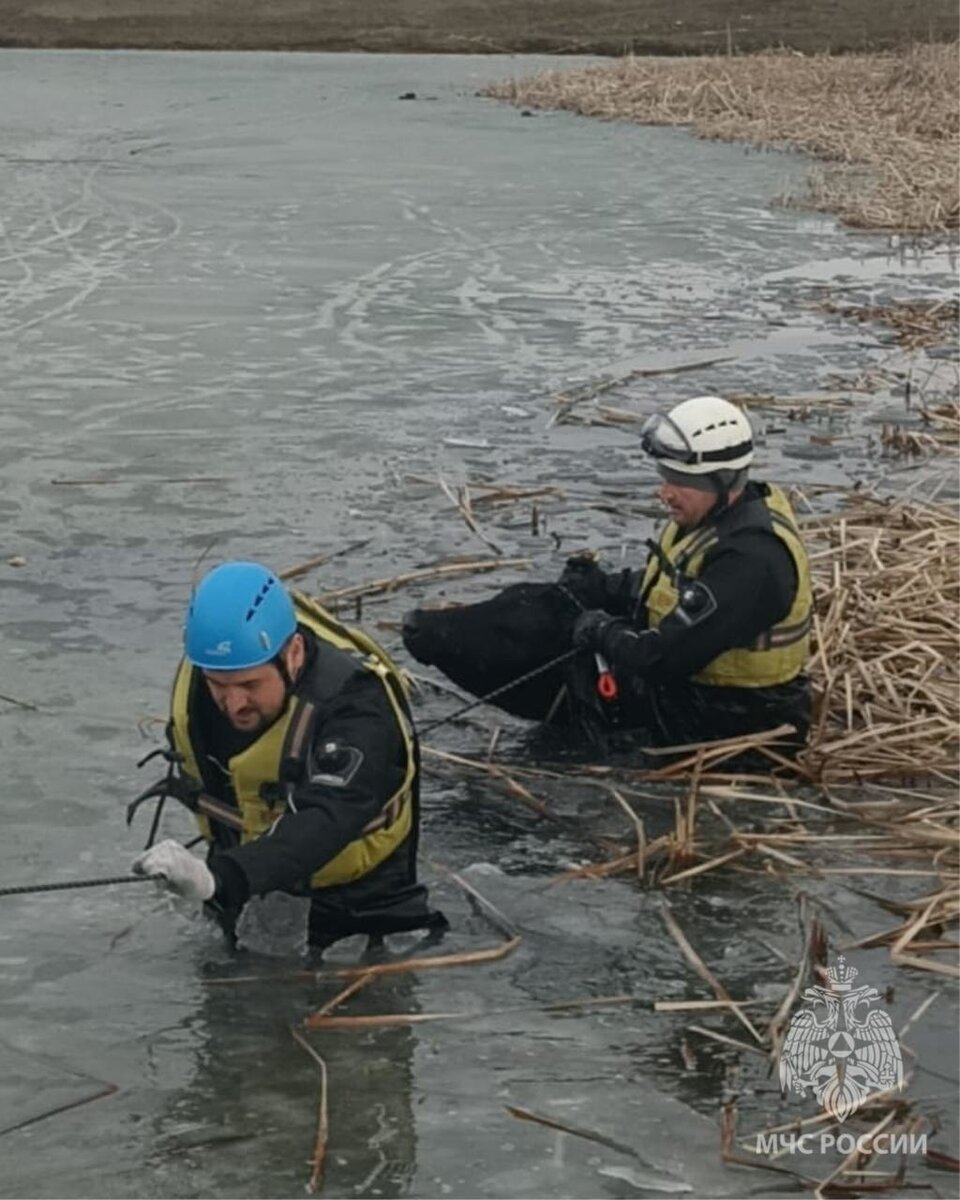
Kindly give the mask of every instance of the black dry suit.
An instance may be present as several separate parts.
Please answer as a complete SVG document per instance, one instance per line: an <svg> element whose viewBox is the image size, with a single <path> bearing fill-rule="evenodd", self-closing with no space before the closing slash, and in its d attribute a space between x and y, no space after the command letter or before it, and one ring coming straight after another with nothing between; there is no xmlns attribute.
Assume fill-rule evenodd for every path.
<svg viewBox="0 0 960 1200"><path fill-rule="evenodd" d="M812 603L807 560L789 504L779 488L750 482L739 499L693 529L680 529L671 521L664 529L643 571L606 572L572 562L561 579L588 608L601 608L616 618L602 634L602 653L617 678L621 697L613 713L622 725L641 730L648 744L664 746L728 738L791 724L798 730L788 748L795 752L803 745L810 722L810 693L804 667L808 653Z"/></svg>
<svg viewBox="0 0 960 1200"><path fill-rule="evenodd" d="M342 626L314 603L294 593L299 630L305 641L306 660L281 716L266 729L250 735L236 731L214 703L200 671L183 661L174 684L171 722L173 743L181 758L181 775L226 809L227 820L199 812L200 827L209 844L208 864L218 882L214 905L228 926L250 896L278 891L311 895L310 936L319 945L353 933L379 934L446 925L442 915L428 909L426 888L417 882L417 848L419 824L419 753L401 674L378 645L359 631Z"/></svg>

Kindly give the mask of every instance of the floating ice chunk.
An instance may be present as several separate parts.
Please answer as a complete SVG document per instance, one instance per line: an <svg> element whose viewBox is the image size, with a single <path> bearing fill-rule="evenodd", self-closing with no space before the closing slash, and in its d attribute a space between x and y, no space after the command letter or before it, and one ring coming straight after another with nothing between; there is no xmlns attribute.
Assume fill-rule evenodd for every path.
<svg viewBox="0 0 960 1200"><path fill-rule="evenodd" d="M463 438L450 436L442 439L444 445L452 447L479 449L489 449L490 445L489 440L482 438Z"/></svg>
<svg viewBox="0 0 960 1200"><path fill-rule="evenodd" d="M683 1180L660 1174L656 1171L616 1165L598 1167L598 1174L625 1182L640 1190L672 1194L688 1193L693 1190L692 1186Z"/></svg>
<svg viewBox="0 0 960 1200"><path fill-rule="evenodd" d="M470 864L466 869L464 873L470 873L488 875L495 875L499 876L504 874L501 868L492 862L485 861L481 861Z"/></svg>
<svg viewBox="0 0 960 1200"><path fill-rule="evenodd" d="M255 953L281 958L302 957L307 950L310 898L296 897L280 892L272 892L262 896L255 896L246 903L237 922L236 933L238 946Z"/></svg>

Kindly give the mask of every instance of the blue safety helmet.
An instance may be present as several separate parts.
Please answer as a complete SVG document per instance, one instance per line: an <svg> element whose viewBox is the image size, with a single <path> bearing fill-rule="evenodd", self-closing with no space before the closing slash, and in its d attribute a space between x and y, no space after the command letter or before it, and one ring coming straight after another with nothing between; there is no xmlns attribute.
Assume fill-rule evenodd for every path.
<svg viewBox="0 0 960 1200"><path fill-rule="evenodd" d="M252 562L229 562L210 571L195 590L186 617L184 629L184 646L187 659L199 668L213 670L239 670L258 666L273 660L298 627L294 607L284 586L275 574L263 566Z"/></svg>

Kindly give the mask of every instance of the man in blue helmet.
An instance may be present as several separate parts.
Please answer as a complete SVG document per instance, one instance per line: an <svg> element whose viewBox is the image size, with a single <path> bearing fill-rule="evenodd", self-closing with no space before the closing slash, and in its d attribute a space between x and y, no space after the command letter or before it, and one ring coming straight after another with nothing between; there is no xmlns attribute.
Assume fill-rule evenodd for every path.
<svg viewBox="0 0 960 1200"><path fill-rule="evenodd" d="M274 573L254 562L230 562L212 570L192 596L184 629L185 654L174 681L169 734L177 777L170 791L194 810L209 849L204 862L174 840L163 841L136 859L134 870L164 879L173 892L210 905L229 933L248 898L276 891L310 896L310 941L320 946L354 933L374 935L447 925L442 914L428 909L426 888L417 881L419 755L402 675L383 650L362 632L343 626L305 595L289 593Z"/></svg>

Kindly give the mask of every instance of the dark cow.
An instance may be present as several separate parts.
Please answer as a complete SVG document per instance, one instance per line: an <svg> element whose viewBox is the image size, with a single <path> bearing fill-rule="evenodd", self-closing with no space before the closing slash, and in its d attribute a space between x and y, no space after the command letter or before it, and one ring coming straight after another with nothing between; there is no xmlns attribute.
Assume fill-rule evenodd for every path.
<svg viewBox="0 0 960 1200"><path fill-rule="evenodd" d="M609 734L631 732L633 746L671 746L735 737L791 722L799 735L780 749L791 755L802 747L810 719L809 690L804 676L781 685L754 689L709 687L684 678L653 681L618 679L619 699L609 704L598 695L598 670L593 654L583 652L496 697L491 703L512 715L573 731L590 742L609 744ZM562 583L523 583L510 586L488 600L455 608L413 610L405 615L402 632L405 646L417 661L437 667L445 676L475 697L483 697L570 650L573 627L581 611L604 603L599 573L566 571ZM627 586L629 578L612 577L614 587Z"/></svg>
<svg viewBox="0 0 960 1200"><path fill-rule="evenodd" d="M490 599L470 605L440 609L415 609L404 616L402 635L407 650L421 663L436 666L446 677L474 696L481 697L569 651L572 629L582 607L569 590L552 583L520 583L508 587ZM546 720L567 677L563 665L558 665L497 697L496 706L515 716L536 721ZM551 719L562 723L570 719L565 705Z"/></svg>

